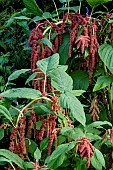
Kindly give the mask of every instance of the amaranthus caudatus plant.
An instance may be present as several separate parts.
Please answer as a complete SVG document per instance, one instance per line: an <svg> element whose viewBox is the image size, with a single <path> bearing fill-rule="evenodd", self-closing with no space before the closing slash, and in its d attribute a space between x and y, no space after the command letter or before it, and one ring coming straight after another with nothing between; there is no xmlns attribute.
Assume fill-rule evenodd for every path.
<svg viewBox="0 0 113 170"><path fill-rule="evenodd" d="M7 149L2 147L0 150L0 165L6 169L24 169L45 170L54 169L58 170L63 169L71 169L84 170L88 169L105 170L113 168L113 160L112 156L113 144L113 130L112 126L113 120L112 91L112 81L113 83L112 68L112 47L113 32L112 23L112 13L106 13L100 17L93 17L93 15L82 15L80 12L80 7L78 12L73 11L71 7L69 7L70 1L65 1L65 5L68 5L63 14L59 15L56 7L56 12L58 17L50 18L45 17L45 16L33 0L32 4L34 8L42 18L41 22L37 22L35 28L31 31L28 42L28 45L31 49L31 69L25 69L17 70L8 77L8 81L6 85L6 90L0 94L0 112L2 117L1 120L0 132L4 138L4 133L10 133ZM32 72L24 84L30 84L31 88L26 87L20 88L8 88L8 85L13 81L26 72ZM26 7L33 12L28 2L24 0ZM92 7L94 2L87 1Z"/></svg>

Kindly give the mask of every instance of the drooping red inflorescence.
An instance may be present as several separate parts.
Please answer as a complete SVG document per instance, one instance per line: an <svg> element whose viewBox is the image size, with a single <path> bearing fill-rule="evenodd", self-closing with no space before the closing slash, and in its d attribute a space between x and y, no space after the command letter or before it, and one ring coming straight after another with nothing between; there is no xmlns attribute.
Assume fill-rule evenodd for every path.
<svg viewBox="0 0 113 170"><path fill-rule="evenodd" d="M94 148L92 144L91 144L89 140L91 139L84 137L83 138L79 138L76 140L80 141L80 143L76 145L76 152L78 152L79 151L81 159L82 158L86 157L87 161L86 166L88 169L90 166L90 160L91 158L94 154Z"/></svg>

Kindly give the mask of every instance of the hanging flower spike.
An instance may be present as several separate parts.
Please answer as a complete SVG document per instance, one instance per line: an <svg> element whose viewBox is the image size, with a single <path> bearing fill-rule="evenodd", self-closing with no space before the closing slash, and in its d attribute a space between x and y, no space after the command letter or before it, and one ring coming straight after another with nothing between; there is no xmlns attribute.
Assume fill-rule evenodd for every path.
<svg viewBox="0 0 113 170"><path fill-rule="evenodd" d="M81 46L81 53L83 54L85 50L85 47L88 47L90 40L90 39L88 35L87 36L83 35L80 35L76 41L74 42L77 44L77 48L78 50Z"/></svg>
<svg viewBox="0 0 113 170"><path fill-rule="evenodd" d="M91 139L85 137L81 138L76 139L80 141L81 142L77 145L76 146L76 151L78 152L79 151L81 159L82 158L86 157L87 161L86 166L88 169L90 166L90 160L91 158L94 154L94 149L93 145L88 141Z"/></svg>
<svg viewBox="0 0 113 170"><path fill-rule="evenodd" d="M99 120L99 116L98 116L100 112L99 108L98 107L97 95L93 100L91 104L91 106L89 111L91 114L91 118L94 120L92 121L96 121Z"/></svg>

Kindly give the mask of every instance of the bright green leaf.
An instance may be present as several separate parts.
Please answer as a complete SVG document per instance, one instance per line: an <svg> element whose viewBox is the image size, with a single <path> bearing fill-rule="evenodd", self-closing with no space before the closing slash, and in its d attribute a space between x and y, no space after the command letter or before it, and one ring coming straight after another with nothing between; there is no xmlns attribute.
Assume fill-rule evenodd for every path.
<svg viewBox="0 0 113 170"><path fill-rule="evenodd" d="M113 82L113 76L109 77L111 76L101 76L99 77L98 78L93 90L94 92L104 88L108 86L109 85L111 85L109 84Z"/></svg>
<svg viewBox="0 0 113 170"><path fill-rule="evenodd" d="M62 92L67 91L68 91L72 90L73 86L73 82L71 77L65 72L61 69L57 68L58 69L55 69L49 73L49 75L51 78L51 83L53 87Z"/></svg>
<svg viewBox="0 0 113 170"><path fill-rule="evenodd" d="M82 90L71 90L73 91L69 91L75 96L79 96L81 95L86 91Z"/></svg>
<svg viewBox="0 0 113 170"><path fill-rule="evenodd" d="M32 19L25 16L20 16L18 17L13 17L14 19L21 20L28 20Z"/></svg>
<svg viewBox="0 0 113 170"><path fill-rule="evenodd" d="M39 149L38 150L38 146L34 153L34 159L35 157L36 161L40 161L39 160L41 157L41 153Z"/></svg>
<svg viewBox="0 0 113 170"><path fill-rule="evenodd" d="M86 120L86 119L83 107L79 100L72 94L68 92L67 92L63 94L61 94L60 99L61 107L70 109L70 111L73 117L84 126L85 126Z"/></svg>
<svg viewBox="0 0 113 170"><path fill-rule="evenodd" d="M112 74L113 72L113 47L111 45L107 44L104 44L100 46L99 51L98 50L101 59L107 67L111 72Z"/></svg>
<svg viewBox="0 0 113 170"><path fill-rule="evenodd" d="M51 56L47 58L37 61L37 66L44 74L48 74L48 73L56 68L57 68L57 67L59 63L59 54L57 53L55 54L54 54Z"/></svg>
<svg viewBox="0 0 113 170"><path fill-rule="evenodd" d="M29 88L14 88L10 89L0 94L0 96L8 98L22 98L33 99L37 98L41 96L41 92L37 90Z"/></svg>
<svg viewBox="0 0 113 170"><path fill-rule="evenodd" d="M8 159L12 162L13 162L21 168L24 169L23 166L23 161L18 155L13 153L6 149L0 149L0 156L3 156Z"/></svg>

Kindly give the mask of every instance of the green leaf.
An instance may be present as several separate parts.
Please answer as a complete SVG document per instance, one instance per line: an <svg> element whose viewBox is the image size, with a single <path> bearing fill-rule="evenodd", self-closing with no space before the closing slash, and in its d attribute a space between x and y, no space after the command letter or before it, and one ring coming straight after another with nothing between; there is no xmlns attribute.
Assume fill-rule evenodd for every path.
<svg viewBox="0 0 113 170"><path fill-rule="evenodd" d="M80 7L78 6L73 6L69 8L70 10L71 11L78 12ZM58 10L63 11L68 11L68 7L61 7L63 8L58 8Z"/></svg>
<svg viewBox="0 0 113 170"><path fill-rule="evenodd" d="M25 170L32 169L34 168L33 164L30 162L23 162L23 166Z"/></svg>
<svg viewBox="0 0 113 170"><path fill-rule="evenodd" d="M101 59L107 67L111 72L112 74L113 72L113 47L111 45L107 44L104 44L100 46L99 51L98 50Z"/></svg>
<svg viewBox="0 0 113 170"><path fill-rule="evenodd" d="M2 156L0 156L0 163L5 162L9 163L13 168L14 166L12 164L11 160L8 159Z"/></svg>
<svg viewBox="0 0 113 170"><path fill-rule="evenodd" d="M105 169L105 162L104 158L102 154L99 150L95 148L94 152L94 156L91 158L91 162L94 167L96 167L96 169L98 168L102 169L101 168L99 168L103 166ZM100 166L99 167L94 164L94 158L99 166L100 163ZM93 160L93 161L92 162L92 160Z"/></svg>
<svg viewBox="0 0 113 170"><path fill-rule="evenodd" d="M39 160L41 157L41 153L39 149L38 150L38 146L34 153L34 159L35 157L36 161L40 161Z"/></svg>
<svg viewBox="0 0 113 170"><path fill-rule="evenodd" d="M27 84L35 78L38 73L36 72L35 72L29 76L25 83L25 86Z"/></svg>
<svg viewBox="0 0 113 170"><path fill-rule="evenodd" d="M69 91L75 96L79 96L81 95L86 91L82 90L71 90L73 91Z"/></svg>
<svg viewBox="0 0 113 170"><path fill-rule="evenodd" d="M61 107L70 109L70 111L73 117L84 126L85 126L86 120L84 110L82 105L78 99L72 94L69 92L65 92L67 93L61 94L60 99L60 101Z"/></svg>
<svg viewBox="0 0 113 170"><path fill-rule="evenodd" d="M57 68L55 69L49 73L49 75L51 78L51 83L53 87L62 92L67 91L68 91L72 90L73 86L73 82L71 77L65 72L61 69Z"/></svg>
<svg viewBox="0 0 113 170"><path fill-rule="evenodd" d="M29 12L33 14L38 16L42 16L43 12L42 11L38 6L35 1L36 0L23 0L24 4Z"/></svg>
<svg viewBox="0 0 113 170"><path fill-rule="evenodd" d="M43 122L43 120L41 121L36 122L36 129L39 130L40 130L40 128Z"/></svg>
<svg viewBox="0 0 113 170"><path fill-rule="evenodd" d="M94 92L104 88L109 85L109 84L113 82L113 76L102 76L98 77L98 78L93 90Z"/></svg>
<svg viewBox="0 0 113 170"><path fill-rule="evenodd" d="M59 145L53 152L49 158L49 161L47 163L52 161L53 160L57 158L61 155L63 155L70 150L75 146L76 142L70 142L72 143L63 144Z"/></svg>
<svg viewBox="0 0 113 170"><path fill-rule="evenodd" d="M47 18L52 18L52 17L51 13L47 12L44 12L43 15L44 18L42 19Z"/></svg>
<svg viewBox="0 0 113 170"><path fill-rule="evenodd" d="M51 56L47 58L37 61L37 66L45 75L49 73L49 71L51 71L55 69L55 67L56 69L59 63L59 54L57 53L55 54L54 54Z"/></svg>
<svg viewBox="0 0 113 170"><path fill-rule="evenodd" d="M9 111L8 112L7 108L2 105L0 105L0 113L2 113L12 124L12 118Z"/></svg>
<svg viewBox="0 0 113 170"><path fill-rule="evenodd" d="M41 92L37 90L29 88L14 88L10 89L0 94L0 96L8 98L22 98L33 99L37 98L41 96Z"/></svg>
<svg viewBox="0 0 113 170"><path fill-rule="evenodd" d="M98 5L99 4L107 3L108 2L112 0L86 0L92 8Z"/></svg>
<svg viewBox="0 0 113 170"><path fill-rule="evenodd" d="M16 79L22 74L23 74L31 70L29 69L20 69L22 70L17 70L12 73L8 78L8 82L9 81Z"/></svg>
<svg viewBox="0 0 113 170"><path fill-rule="evenodd" d="M61 164L62 166L63 161L64 163L65 158L65 154L64 154L62 155L61 155L55 159L51 161L48 162L47 167L50 168L55 169L59 167Z"/></svg>
<svg viewBox="0 0 113 170"><path fill-rule="evenodd" d="M65 127L61 129L61 134L70 138L74 140L77 138L80 138L84 136L83 130L79 128L74 128L76 129L69 127Z"/></svg>
<svg viewBox="0 0 113 170"><path fill-rule="evenodd" d="M14 19L21 20L28 20L32 19L25 16L20 16L18 17L13 17Z"/></svg>
<svg viewBox="0 0 113 170"><path fill-rule="evenodd" d="M44 150L48 147L49 139L50 138L45 138L41 141L40 146L40 150Z"/></svg>
<svg viewBox="0 0 113 170"><path fill-rule="evenodd" d="M63 37L62 44L60 45L58 53L59 53L60 57L59 63L62 64L60 65L66 64L68 57L69 48L70 40L70 35L68 34L67 34L63 35Z"/></svg>
<svg viewBox="0 0 113 170"><path fill-rule="evenodd" d="M86 137L89 138L94 141L95 140L101 140L102 138L98 135L90 133L88 133L87 132Z"/></svg>
<svg viewBox="0 0 113 170"><path fill-rule="evenodd" d="M108 125L112 127L112 124L110 122L106 121L97 121L95 122L94 122L87 126L87 128L95 127L96 128L102 128L102 125Z"/></svg>
<svg viewBox="0 0 113 170"><path fill-rule="evenodd" d="M79 71L75 71L70 74L71 78L72 76L73 82L73 89L76 90L87 90L87 89L89 85L89 75L85 72L81 70L77 70Z"/></svg>
<svg viewBox="0 0 113 170"><path fill-rule="evenodd" d="M52 50L52 44L49 39L45 38L42 38L42 42L46 45Z"/></svg>
<svg viewBox="0 0 113 170"><path fill-rule="evenodd" d="M27 144L29 149L28 152L31 153L32 156L34 156L34 153L37 148L37 144L32 140L28 140L30 139L26 140L26 146Z"/></svg>
<svg viewBox="0 0 113 170"><path fill-rule="evenodd" d="M0 140L4 138L4 129L2 127L0 130Z"/></svg>
<svg viewBox="0 0 113 170"><path fill-rule="evenodd" d="M8 159L12 162L13 162L21 168L24 169L23 166L23 161L18 155L13 153L8 150L4 149L0 149L0 156L3 156Z"/></svg>

